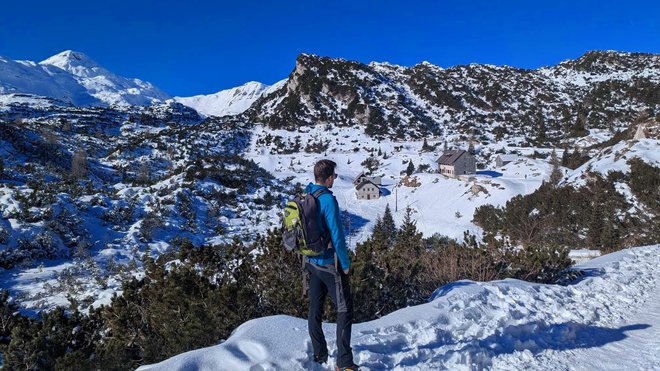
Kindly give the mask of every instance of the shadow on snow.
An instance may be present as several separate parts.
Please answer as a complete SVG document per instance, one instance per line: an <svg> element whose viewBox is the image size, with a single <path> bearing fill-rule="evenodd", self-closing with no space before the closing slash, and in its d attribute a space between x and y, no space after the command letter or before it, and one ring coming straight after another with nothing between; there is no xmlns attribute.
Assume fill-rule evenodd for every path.
<svg viewBox="0 0 660 371"><path fill-rule="evenodd" d="M614 328L608 328L571 322L552 324L537 321L524 324L510 326L499 329L493 334L483 339L473 337L455 339L455 335L460 335L461 330L451 331L436 330L430 342L419 344L408 340L409 334L403 334L392 342L363 345L358 344L353 347L357 352L368 352L378 354L372 362L363 362L362 366L374 369L415 366L426 363L451 367L455 361L460 359L473 368L488 368L492 366L492 359L500 355L528 351L535 355L547 350L565 350L600 347L626 338L626 332L641 330L649 328L649 324L637 324ZM402 357L401 353L409 353Z"/></svg>

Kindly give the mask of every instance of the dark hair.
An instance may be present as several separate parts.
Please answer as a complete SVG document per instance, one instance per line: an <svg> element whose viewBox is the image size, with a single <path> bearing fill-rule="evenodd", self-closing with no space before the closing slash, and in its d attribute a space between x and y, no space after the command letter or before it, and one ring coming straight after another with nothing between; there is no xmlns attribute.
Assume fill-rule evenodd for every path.
<svg viewBox="0 0 660 371"><path fill-rule="evenodd" d="M333 161L324 159L317 162L314 167L314 175L316 183L323 183L329 178L334 175L337 164Z"/></svg>

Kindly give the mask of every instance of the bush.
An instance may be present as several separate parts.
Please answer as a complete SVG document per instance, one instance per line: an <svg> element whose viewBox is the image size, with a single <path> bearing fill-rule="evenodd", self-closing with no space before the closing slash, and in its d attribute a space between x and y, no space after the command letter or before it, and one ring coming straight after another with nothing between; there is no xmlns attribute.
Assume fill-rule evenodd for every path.
<svg viewBox="0 0 660 371"><path fill-rule="evenodd" d="M563 271L572 265L572 260L568 257L569 249L553 245L531 245L519 250L513 251L508 251L505 259L509 265L506 275L517 279L528 281L546 283L555 283L561 275Z"/></svg>
<svg viewBox="0 0 660 371"><path fill-rule="evenodd" d="M631 168L629 185L634 194L645 204L650 208L657 211L660 211L660 168L655 167L646 163L642 160L638 158L634 158L628 161Z"/></svg>

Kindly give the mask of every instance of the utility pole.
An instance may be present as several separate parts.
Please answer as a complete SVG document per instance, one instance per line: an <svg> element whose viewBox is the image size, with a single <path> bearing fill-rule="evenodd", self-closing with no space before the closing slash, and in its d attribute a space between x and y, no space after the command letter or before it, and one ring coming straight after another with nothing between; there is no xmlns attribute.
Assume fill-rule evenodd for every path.
<svg viewBox="0 0 660 371"><path fill-rule="evenodd" d="M399 211L398 210L398 190L400 183L400 179L399 181L395 186L395 212Z"/></svg>

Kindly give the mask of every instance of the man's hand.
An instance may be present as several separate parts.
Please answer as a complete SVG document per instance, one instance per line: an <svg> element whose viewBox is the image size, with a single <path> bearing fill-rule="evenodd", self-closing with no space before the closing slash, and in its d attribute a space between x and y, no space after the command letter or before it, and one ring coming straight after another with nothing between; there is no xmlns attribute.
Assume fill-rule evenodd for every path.
<svg viewBox="0 0 660 371"><path fill-rule="evenodd" d="M348 269L344 269L343 271L347 276L349 274L350 268Z"/></svg>

